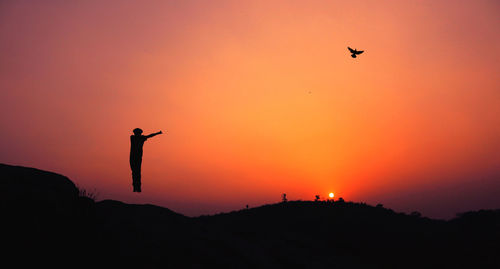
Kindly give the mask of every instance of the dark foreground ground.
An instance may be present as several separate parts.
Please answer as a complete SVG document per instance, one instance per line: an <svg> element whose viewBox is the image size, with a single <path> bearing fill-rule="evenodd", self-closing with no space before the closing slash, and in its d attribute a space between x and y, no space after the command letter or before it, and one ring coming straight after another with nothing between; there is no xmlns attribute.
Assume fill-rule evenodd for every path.
<svg viewBox="0 0 500 269"><path fill-rule="evenodd" d="M400 213L381 207L375 207L361 203L296 201L268 205L229 213L193 218L186 217L168 209L152 205L135 205L109 200L98 202L83 196L69 179L60 175L31 168L0 165L1 224L2 264L12 263L11 268L236 268L500 268L500 210L484 210L465 213L449 221L436 220Z"/></svg>

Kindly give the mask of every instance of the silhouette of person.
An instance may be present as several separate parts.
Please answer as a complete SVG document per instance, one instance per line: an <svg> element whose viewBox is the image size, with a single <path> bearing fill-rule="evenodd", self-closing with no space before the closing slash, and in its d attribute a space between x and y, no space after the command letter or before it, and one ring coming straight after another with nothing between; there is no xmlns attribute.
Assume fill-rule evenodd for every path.
<svg viewBox="0 0 500 269"><path fill-rule="evenodd" d="M143 147L144 143L147 139L162 133L162 131L145 136L142 136L143 130L139 128L135 128L132 132L135 134L130 136L131 143L130 158L130 166L132 171L133 187L133 192L141 192L141 168L143 151Z"/></svg>

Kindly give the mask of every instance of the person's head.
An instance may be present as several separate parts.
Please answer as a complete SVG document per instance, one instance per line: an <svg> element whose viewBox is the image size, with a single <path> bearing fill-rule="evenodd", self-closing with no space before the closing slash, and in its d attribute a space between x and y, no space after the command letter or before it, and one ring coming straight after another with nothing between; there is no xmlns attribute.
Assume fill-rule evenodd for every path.
<svg viewBox="0 0 500 269"><path fill-rule="evenodd" d="M134 135L140 136L143 132L143 130L139 128L135 128L133 131Z"/></svg>

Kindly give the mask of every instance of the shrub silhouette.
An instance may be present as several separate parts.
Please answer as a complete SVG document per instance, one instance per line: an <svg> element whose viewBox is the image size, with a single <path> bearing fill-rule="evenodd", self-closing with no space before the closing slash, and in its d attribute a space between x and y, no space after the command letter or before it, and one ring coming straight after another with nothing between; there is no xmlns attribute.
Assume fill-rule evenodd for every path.
<svg viewBox="0 0 500 269"><path fill-rule="evenodd" d="M320 200L320 195L315 195L315 200L314 201L316 202Z"/></svg>
<svg viewBox="0 0 500 269"><path fill-rule="evenodd" d="M410 215L413 217L420 218L421 217L421 213L417 211L412 211Z"/></svg>
<svg viewBox="0 0 500 269"><path fill-rule="evenodd" d="M287 201L286 193L283 193L282 196L282 202L284 203L288 202Z"/></svg>
<svg viewBox="0 0 500 269"><path fill-rule="evenodd" d="M84 197L89 199L93 201L95 201L99 195L95 188L93 191L89 191L85 189L78 186L76 186L78 190L78 196L80 197Z"/></svg>

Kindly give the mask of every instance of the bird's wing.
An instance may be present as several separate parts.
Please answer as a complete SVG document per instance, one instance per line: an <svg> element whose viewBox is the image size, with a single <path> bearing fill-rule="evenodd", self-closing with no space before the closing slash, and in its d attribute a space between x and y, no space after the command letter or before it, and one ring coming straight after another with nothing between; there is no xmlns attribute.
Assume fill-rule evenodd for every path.
<svg viewBox="0 0 500 269"><path fill-rule="evenodd" d="M356 51L355 54L360 54L364 52L365 51Z"/></svg>
<svg viewBox="0 0 500 269"><path fill-rule="evenodd" d="M353 48L348 47L348 48L351 53L355 53L355 50L351 49Z"/></svg>

